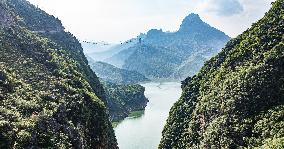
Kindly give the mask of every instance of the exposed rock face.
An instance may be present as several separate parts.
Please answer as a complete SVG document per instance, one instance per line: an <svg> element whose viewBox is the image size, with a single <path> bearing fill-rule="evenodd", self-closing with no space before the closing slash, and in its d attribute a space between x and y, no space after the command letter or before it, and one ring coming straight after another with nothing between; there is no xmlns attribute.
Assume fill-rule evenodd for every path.
<svg viewBox="0 0 284 149"><path fill-rule="evenodd" d="M199 31L199 28L202 28L204 26L210 27L209 25L204 23L201 19L199 15L197 14L191 13L193 14L190 14L185 18L180 26L179 32L181 32L186 33Z"/></svg>
<svg viewBox="0 0 284 149"><path fill-rule="evenodd" d="M204 62L213 56L216 55L230 38L226 34L202 21L198 14L189 14L183 21L178 31L174 32L163 32L162 30L152 29L147 32L147 34L138 36L137 39L139 41L132 46L126 49L121 51L105 61L110 63L116 66L118 63L124 69L135 71L143 75L152 80L168 79L178 80L182 80L191 75L195 74L203 66Z"/></svg>
<svg viewBox="0 0 284 149"><path fill-rule="evenodd" d="M7 10L4 9L7 9L3 6L4 5L0 3L0 26L3 27L8 27L12 25L14 21L14 19L11 14L9 14Z"/></svg>

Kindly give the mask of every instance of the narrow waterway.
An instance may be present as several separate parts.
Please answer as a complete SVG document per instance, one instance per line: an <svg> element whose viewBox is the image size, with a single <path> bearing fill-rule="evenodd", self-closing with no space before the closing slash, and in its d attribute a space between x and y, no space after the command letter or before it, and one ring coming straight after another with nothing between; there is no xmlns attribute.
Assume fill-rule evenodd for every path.
<svg viewBox="0 0 284 149"><path fill-rule="evenodd" d="M144 113L145 114L138 118L128 118L123 121L115 128L115 132L118 142L120 149L157 149L159 143L161 138L161 134L167 118L169 113L169 111L173 104L178 100L181 95L181 83L166 82L164 83L153 83L141 84L146 88L145 94L149 101Z"/></svg>

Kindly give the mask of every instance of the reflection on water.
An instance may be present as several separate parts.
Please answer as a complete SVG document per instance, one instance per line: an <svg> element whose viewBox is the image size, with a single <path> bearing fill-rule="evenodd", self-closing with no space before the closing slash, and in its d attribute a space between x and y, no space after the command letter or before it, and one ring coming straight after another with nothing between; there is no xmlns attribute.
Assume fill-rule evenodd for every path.
<svg viewBox="0 0 284 149"><path fill-rule="evenodd" d="M115 132L118 142L120 149L155 149L157 148L161 138L161 133L166 122L168 115L169 111L173 104L177 101L181 94L180 83L167 82L165 83L152 83L142 84L146 89L145 94L149 101L144 113L142 116L133 118L127 118L123 121L115 128Z"/></svg>

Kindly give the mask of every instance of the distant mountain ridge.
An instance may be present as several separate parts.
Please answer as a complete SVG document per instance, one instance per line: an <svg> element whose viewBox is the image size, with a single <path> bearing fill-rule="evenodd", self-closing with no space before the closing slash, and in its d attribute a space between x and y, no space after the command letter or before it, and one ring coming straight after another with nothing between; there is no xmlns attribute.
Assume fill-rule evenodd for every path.
<svg viewBox="0 0 284 149"><path fill-rule="evenodd" d="M150 80L143 75L137 72L118 68L110 64L103 62L99 62L101 61L96 62L89 57L88 60L89 60L89 64L91 67L101 79L105 81L110 82L117 84L135 84L145 82Z"/></svg>
<svg viewBox="0 0 284 149"><path fill-rule="evenodd" d="M204 22L200 18L198 14L189 14L183 21L178 32L164 32L161 30L153 29L149 30L146 34L136 39L138 42L126 49L120 51L120 52L105 60L105 62L109 63L115 66L130 70L136 71L151 79L182 79L197 72L202 66L205 60L207 60L219 52L220 50L230 38L229 36ZM186 65L191 67L181 67L181 65ZM193 59L197 59L198 64L192 64L197 62ZM186 61L190 64L185 64Z"/></svg>
<svg viewBox="0 0 284 149"><path fill-rule="evenodd" d="M93 53L98 53L107 51L114 46L116 45L114 44L113 44L105 42L94 42L84 41L80 41L81 44L84 50L84 53L88 54Z"/></svg>
<svg viewBox="0 0 284 149"><path fill-rule="evenodd" d="M113 61L117 59L111 59L111 57L122 51L131 47L132 47L139 42L139 38L143 36L144 35L141 35L136 38L131 39L119 44L108 43L104 42L90 42L84 41L86 42L81 42L84 50L84 53L95 61L99 61L111 63L115 63L117 68L118 67L121 68L123 64L117 65L120 62ZM119 61L121 61L120 59Z"/></svg>

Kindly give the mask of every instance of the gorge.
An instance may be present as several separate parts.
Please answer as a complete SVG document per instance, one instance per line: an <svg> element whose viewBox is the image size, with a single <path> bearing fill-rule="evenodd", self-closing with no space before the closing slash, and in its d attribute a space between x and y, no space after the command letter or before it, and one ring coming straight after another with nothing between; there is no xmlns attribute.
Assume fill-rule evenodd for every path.
<svg viewBox="0 0 284 149"><path fill-rule="evenodd" d="M134 149L132 148L141 149L153 149L158 147L161 137L163 128L166 123L166 120L168 116L168 113L171 107L181 95L181 88L180 83L172 82L168 82L158 83L152 82L141 85L145 87L145 96L150 100L145 110L141 116L135 117L129 117L120 123L114 128L115 132L118 142L118 146L122 149ZM131 138L131 141L128 140Z"/></svg>
<svg viewBox="0 0 284 149"><path fill-rule="evenodd" d="M110 149L152 149L157 148L161 149L238 148L250 148L254 149L267 148L284 148L284 0L275 0L271 8L262 18L241 34L235 38L231 38L223 32L211 26L194 13L190 13L182 22L177 31L166 32L161 29L151 29L146 33L141 33L136 37L117 44L109 44L105 42L88 42L79 40L71 33L66 30L59 19L49 14L26 0L0 0L0 148L8 149L17 148L47 148Z"/></svg>

